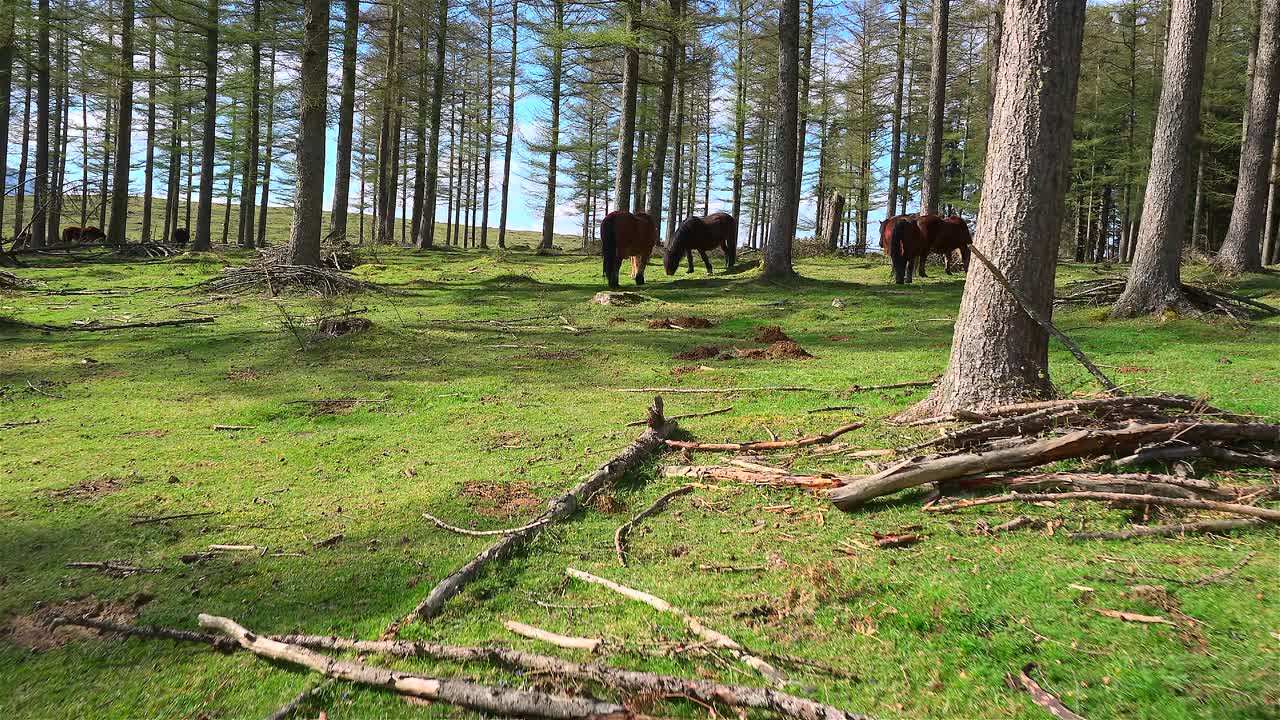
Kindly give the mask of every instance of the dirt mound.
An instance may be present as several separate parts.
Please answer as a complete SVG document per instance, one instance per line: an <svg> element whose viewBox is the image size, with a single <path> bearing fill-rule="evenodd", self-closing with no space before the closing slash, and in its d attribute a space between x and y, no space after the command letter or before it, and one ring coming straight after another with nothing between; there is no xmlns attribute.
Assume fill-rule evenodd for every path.
<svg viewBox="0 0 1280 720"><path fill-rule="evenodd" d="M648 329L703 329L713 327L714 323L708 319L699 317L689 316L684 317L658 318L650 320L648 324Z"/></svg>
<svg viewBox="0 0 1280 720"><path fill-rule="evenodd" d="M465 483L459 493L478 514L488 517L509 518L535 514L543 508L543 500L532 493L527 483L523 482L500 483L486 480L480 480Z"/></svg>
<svg viewBox="0 0 1280 720"><path fill-rule="evenodd" d="M317 335L324 337L337 337L370 329L373 324L368 318L344 316L338 317L325 318L318 323L316 331Z"/></svg>
<svg viewBox="0 0 1280 720"><path fill-rule="evenodd" d="M791 338L783 332L780 326L763 326L758 329L754 337L754 341L760 343L775 343L785 341L791 341Z"/></svg>
<svg viewBox="0 0 1280 720"><path fill-rule="evenodd" d="M811 359L815 357L793 340L783 340L775 342L766 348L742 350L737 351L735 357L741 359L784 360L801 359Z"/></svg>
<svg viewBox="0 0 1280 720"><path fill-rule="evenodd" d="M674 355L674 359L681 360L703 360L717 357L720 353L720 348L712 346L698 346L690 350L678 353Z"/></svg>
<svg viewBox="0 0 1280 720"><path fill-rule="evenodd" d="M85 480L67 488L50 492L50 497L63 500L79 500L90 499L118 491L125 487L125 479L109 476L98 476L100 477Z"/></svg>
<svg viewBox="0 0 1280 720"><path fill-rule="evenodd" d="M55 619L66 616L85 616L118 622L131 622L136 618L138 609L153 598L149 595L141 593L128 602L105 602L93 596L89 596L39 608L30 613L11 617L0 632L0 639L33 652L38 652L61 647L74 640L96 637L99 633L92 629L73 626L52 626Z"/></svg>

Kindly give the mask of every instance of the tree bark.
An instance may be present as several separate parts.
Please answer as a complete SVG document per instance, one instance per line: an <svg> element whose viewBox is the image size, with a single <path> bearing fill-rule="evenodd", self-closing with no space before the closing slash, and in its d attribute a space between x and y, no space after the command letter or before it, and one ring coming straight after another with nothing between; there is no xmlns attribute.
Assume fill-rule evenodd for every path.
<svg viewBox="0 0 1280 720"><path fill-rule="evenodd" d="M683 57L683 47L679 32L679 21L683 11L684 0L670 0L670 31L663 58L663 69L657 109L658 126L654 136L646 211L653 220L656 227L662 227L662 220L664 176L668 146L670 138L670 117L678 60ZM670 209L674 217L675 209L673 205ZM681 142L677 135L676 142Z"/></svg>
<svg viewBox="0 0 1280 720"><path fill-rule="evenodd" d="M907 0L900 0L899 4L895 78L893 101L888 197L885 212L886 219L896 214L899 186L899 168L901 153L902 115L905 72Z"/></svg>
<svg viewBox="0 0 1280 720"><path fill-rule="evenodd" d="M24 227L24 207L26 184L29 160L31 102L32 96L32 71L31 66L29 62L25 70L22 141L19 162L19 167L15 197L15 219L13 236L15 240L22 234Z"/></svg>
<svg viewBox="0 0 1280 720"><path fill-rule="evenodd" d="M746 88L745 76L746 70L744 54L746 40L745 35L746 0L738 0L737 11L736 58L735 71L736 91L734 115L733 173L732 184L732 214L736 222L741 222L742 193L743 185L743 173L745 158ZM754 218L752 228L754 229Z"/></svg>
<svg viewBox="0 0 1280 720"><path fill-rule="evenodd" d="M775 207L764 254L764 276L772 280L789 280L796 276L792 264L792 247L796 230L796 216L799 199L796 180L797 122L798 118L799 0L780 0L778 77L779 99L773 161L773 181L776 187Z"/></svg>
<svg viewBox="0 0 1280 720"><path fill-rule="evenodd" d="M1260 271L1262 266L1260 248L1264 224L1270 158L1276 123L1277 103L1280 98L1280 0L1263 0L1260 13L1257 52L1248 106L1248 121L1239 162L1238 178L1229 227L1216 263L1221 270L1234 273Z"/></svg>
<svg viewBox="0 0 1280 720"><path fill-rule="evenodd" d="M483 250L488 248L487 236L489 217L492 155L493 123L494 62L493 53L493 0L488 0L486 11L486 30L487 34L486 51L486 82L487 86L486 117L484 129L485 135L485 146L483 168L483 207L481 221L480 246Z"/></svg>
<svg viewBox="0 0 1280 720"><path fill-rule="evenodd" d="M338 239L346 239L351 174L351 164L354 128L354 116L360 0L344 0L344 22L341 93L339 107L339 121L334 191L330 222L331 233Z"/></svg>
<svg viewBox="0 0 1280 720"><path fill-rule="evenodd" d="M192 250L197 251L208 251L212 249L211 221L215 165L217 105L219 22L219 0L207 0L204 58L205 72L203 131L201 156L200 189L200 198L197 210L196 230Z"/></svg>
<svg viewBox="0 0 1280 720"><path fill-rule="evenodd" d="M686 93L686 83L683 71L684 59L682 46L677 61L677 74L675 106L676 117L672 135L674 141L671 166L671 178L668 201L669 207L664 239L669 242L673 236L677 225L676 219L681 216L681 188L683 176L682 164ZM661 171L655 166L652 171L654 175L661 177Z"/></svg>
<svg viewBox="0 0 1280 720"><path fill-rule="evenodd" d="M255 243L255 203L257 175L259 159L259 129L260 123L262 42L261 38L262 0L252 0L252 23L251 54L249 112L247 123L246 151L242 174L238 229L237 234L238 244L243 248L252 248Z"/></svg>
<svg viewBox="0 0 1280 720"><path fill-rule="evenodd" d="M449 0L438 0L438 16L436 26L435 66L433 70L433 88L430 112L431 125L430 138L427 145L426 192L423 211L423 220L420 225L416 245L419 250L434 246L435 220L438 178L440 127L442 99L444 88L445 58L448 21Z"/></svg>
<svg viewBox="0 0 1280 720"><path fill-rule="evenodd" d="M512 0L511 47L510 71L507 98L507 125L504 152L504 164L500 210L498 244L499 249L505 249L508 211L511 167L515 121L514 113L516 94L516 80L518 72L518 32L519 4L518 0Z"/></svg>
<svg viewBox="0 0 1280 720"><path fill-rule="evenodd" d="M805 40L801 61L797 131L797 151L796 190L797 202L795 208L798 223L799 202L803 195L809 104L812 70L812 55L814 32L814 0L805 0ZM820 195L817 199L820 204L822 200Z"/></svg>
<svg viewBox="0 0 1280 720"><path fill-rule="evenodd" d="M148 57L148 69L147 124L144 175L144 193L140 235L140 242L145 243L151 242L151 235L155 166L156 126L156 69L157 41L156 17L154 13L149 12L148 23L150 31L150 39Z"/></svg>
<svg viewBox="0 0 1280 720"><path fill-rule="evenodd" d="M1272 165L1265 224L1262 261L1264 265L1274 264L1280 262L1280 246L1278 246L1277 225L1280 221L1280 163L1280 120L1278 118L1272 152Z"/></svg>
<svg viewBox="0 0 1280 720"><path fill-rule="evenodd" d="M272 177L271 172L274 144L275 85L274 80L276 69L276 45L272 43L269 55L268 67L267 110L266 133L264 147L263 171L260 210L258 214L258 222L256 246L260 248L266 246L266 225L270 193L270 186Z"/></svg>
<svg viewBox="0 0 1280 720"><path fill-rule="evenodd" d="M563 42L559 35L564 29L565 17L564 0L553 0L554 26L557 34L553 43L550 73L551 92L550 96L551 118L546 194L542 224L540 248L545 250L553 248L559 149L563 63Z"/></svg>
<svg viewBox="0 0 1280 720"><path fill-rule="evenodd" d="M1044 318L1051 317L1058 237L1064 205L1071 137L1059 129L1073 125L1085 6L1084 0L1011 0L1006 5L997 95L991 137L998 140L987 157L975 243ZM916 418L971 407L985 407L1052 392L1048 374L1048 332L1022 310L1018 302L982 264L969 273L959 311L948 369L929 398L907 412Z"/></svg>
<svg viewBox="0 0 1280 720"><path fill-rule="evenodd" d="M32 219L30 243L32 247L39 248L44 246L48 231L49 220L46 205L49 201L48 179L49 175L50 87L50 17L49 0L39 0L37 22L37 57L36 61L37 89L36 111L37 117ZM54 219L55 227L58 220Z"/></svg>
<svg viewBox="0 0 1280 720"><path fill-rule="evenodd" d="M928 125L921 188L921 208L924 213L936 215L941 195L941 166L943 122L945 107L947 72L947 42L950 0L934 0L933 13L930 93L928 113Z"/></svg>
<svg viewBox="0 0 1280 720"><path fill-rule="evenodd" d="M1151 153L1151 164L1133 262L1125 288L1112 310L1113 317L1130 317L1188 309L1188 303L1181 289L1180 272L1181 256L1186 241L1188 193L1192 178L1192 148L1198 129L1212 0L1173 0L1160 100ZM1104 232L1098 241L1105 242Z"/></svg>
<svg viewBox="0 0 1280 720"><path fill-rule="evenodd" d="M616 205L618 210L627 211L631 209L635 134L636 125L637 93L639 77L639 50L636 44L639 40L635 35L637 20L640 9L639 0L626 0L626 20L627 42L623 66L621 117L619 123L619 146L615 184Z"/></svg>
<svg viewBox="0 0 1280 720"><path fill-rule="evenodd" d="M296 155L297 177L288 261L292 265L319 266L324 182L329 26L329 4L327 0L306 0L304 7L304 23L300 69L300 117Z"/></svg>
<svg viewBox="0 0 1280 720"><path fill-rule="evenodd" d="M9 135L11 110L12 71L16 45L16 0L0 0L0 97L3 101L0 105L0 233L3 233L8 164Z"/></svg>

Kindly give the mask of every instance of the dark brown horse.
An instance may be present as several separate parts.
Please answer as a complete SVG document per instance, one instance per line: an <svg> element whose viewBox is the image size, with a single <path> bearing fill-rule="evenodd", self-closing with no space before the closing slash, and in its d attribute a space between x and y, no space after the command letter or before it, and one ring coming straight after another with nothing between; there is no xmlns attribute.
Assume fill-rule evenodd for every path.
<svg viewBox="0 0 1280 720"><path fill-rule="evenodd" d="M66 226L62 229L61 236L61 241L65 244L71 244L79 242L81 238L83 230L80 226Z"/></svg>
<svg viewBox="0 0 1280 720"><path fill-rule="evenodd" d="M637 285L644 285L644 272L657 240L657 227L648 214L614 210L601 221L603 268L610 288L620 288L619 273L622 260L628 257L632 258L632 275Z"/></svg>
<svg viewBox="0 0 1280 720"><path fill-rule="evenodd" d="M900 215L889 218L880 224L881 249L892 259L895 280L896 284L911 283L913 268L917 264L923 269L924 260L928 252L928 243L915 221L915 216Z"/></svg>
<svg viewBox="0 0 1280 720"><path fill-rule="evenodd" d="M677 229L664 255L664 270L668 276L673 275L678 267L682 257L688 257L688 273L694 272L693 250L698 251L706 266L709 275L714 273L706 251L722 248L725 255L726 271L732 268L736 258L737 222L733 216L724 212L717 212L704 217L690 216Z"/></svg>
<svg viewBox="0 0 1280 720"><path fill-rule="evenodd" d="M965 220L955 215L944 217L933 215L920 215L917 219L917 225L928 242L928 252L941 254L946 260L944 268L948 275L952 274L950 259L954 251L959 250L964 270L968 271L971 253L970 246L973 241L969 228ZM920 277L926 277L923 256L920 263Z"/></svg>
<svg viewBox="0 0 1280 720"><path fill-rule="evenodd" d="M97 242L106 240L106 235L101 229L95 226L87 226L81 229L80 236L80 241L85 243L92 242Z"/></svg>

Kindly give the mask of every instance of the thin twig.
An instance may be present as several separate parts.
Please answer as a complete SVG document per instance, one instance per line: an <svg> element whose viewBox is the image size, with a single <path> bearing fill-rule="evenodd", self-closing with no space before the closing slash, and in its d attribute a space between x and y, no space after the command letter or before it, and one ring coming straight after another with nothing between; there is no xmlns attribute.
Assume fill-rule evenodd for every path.
<svg viewBox="0 0 1280 720"><path fill-rule="evenodd" d="M627 522L617 528L614 537L614 545L620 565L626 566L626 540L629 533L639 522L660 512L674 498L693 491L696 487L692 485L684 485L661 496L649 507L633 517Z"/></svg>

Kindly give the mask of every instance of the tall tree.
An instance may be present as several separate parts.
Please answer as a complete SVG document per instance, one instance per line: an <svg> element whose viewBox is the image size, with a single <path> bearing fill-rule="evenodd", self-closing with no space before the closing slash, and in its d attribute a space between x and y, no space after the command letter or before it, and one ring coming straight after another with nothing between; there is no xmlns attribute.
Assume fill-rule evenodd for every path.
<svg viewBox="0 0 1280 720"><path fill-rule="evenodd" d="M927 214L938 214L942 185L941 169L944 114L946 110L947 50L950 0L934 0L933 14L931 68L927 132L921 190L921 211Z"/></svg>
<svg viewBox="0 0 1280 720"><path fill-rule="evenodd" d="M319 266L322 225L325 158L325 144L329 27L329 0L305 0L300 70L300 116L296 155L297 182L287 262L293 265Z"/></svg>
<svg viewBox="0 0 1280 720"><path fill-rule="evenodd" d="M434 246L436 202L438 178L440 127L442 99L444 87L445 59L449 4L448 0L438 0L438 16L436 24L435 53L435 62L433 68L433 88L430 112L431 116L431 133L427 148L427 173L423 215L415 245L420 249Z"/></svg>
<svg viewBox="0 0 1280 720"><path fill-rule="evenodd" d="M624 211L630 210L632 198L632 180L636 124L637 94L640 73L638 39L635 35L641 0L625 0L625 27L627 35L623 66L621 119L619 125L619 145L615 178L616 209Z"/></svg>
<svg viewBox="0 0 1280 720"><path fill-rule="evenodd" d="M777 196L764 257L764 276L774 280L788 280L796 276L792 264L792 247L796 230L797 207L799 200L796 179L797 124L798 120L799 0L781 0L778 29L779 35L778 70L778 110L772 169Z"/></svg>
<svg viewBox="0 0 1280 720"><path fill-rule="evenodd" d="M1192 146L1198 129L1212 0L1173 0L1170 16L1171 22L1163 72L1163 83L1151 157L1151 163L1134 257L1125 288L1112 311L1113 316L1126 317L1185 309L1187 302L1181 287L1180 262L1186 239L1188 200L1192 172Z"/></svg>
<svg viewBox="0 0 1280 720"><path fill-rule="evenodd" d="M239 205L238 244L242 247L253 247L255 243L255 203L260 144L259 135L260 121L262 45L262 0L252 0L252 23L250 43L250 83L248 105L247 133Z"/></svg>
<svg viewBox="0 0 1280 720"><path fill-rule="evenodd" d="M646 211L657 227L662 227L662 194L667 151L670 138L670 114L678 62L683 56L683 48L680 35L680 22L685 0L669 0L670 27L663 57L663 65L657 110L657 128L654 135L651 159ZM673 219L676 211L675 206L670 209ZM681 142L677 134L676 143Z"/></svg>
<svg viewBox="0 0 1280 720"><path fill-rule="evenodd" d="M1254 272L1262 268L1260 248L1263 230L1271 152L1274 141L1278 99L1280 95L1280 0L1263 0L1259 18L1259 33L1248 107L1248 119L1239 163L1238 178L1229 227L1215 264L1227 272Z"/></svg>
<svg viewBox="0 0 1280 720"><path fill-rule="evenodd" d="M50 28L51 24L49 0L39 0L37 20L37 52L36 67L37 95L36 108L37 120L31 237L32 247L43 247L49 231L47 206L49 202L50 102ZM55 229L59 220L52 218Z"/></svg>
<svg viewBox="0 0 1280 720"><path fill-rule="evenodd" d="M480 236L480 248L488 248L487 235L489 220L493 126L494 77L493 30L494 11L493 0L487 0L485 17L486 21L486 100L485 104L486 114L484 127L485 141L483 168L483 207Z"/></svg>
<svg viewBox="0 0 1280 720"><path fill-rule="evenodd" d="M266 228L272 176L272 166L275 144L274 122L275 114L275 78L277 63L276 43L272 43L269 52L267 90L267 110L266 131L263 147L264 153L260 208L258 213L256 247L266 247Z"/></svg>
<svg viewBox="0 0 1280 720"><path fill-rule="evenodd" d="M1045 318L1051 315L1059 229L1063 212L1072 135L1061 130L1073 125L1086 0L1008 0L1005 7L999 78L975 244L1031 306ZM982 264L971 268L961 301L947 370L929 397L909 411L909 415L930 415L962 408L987 407L1051 392L1048 363L1048 334L1026 314L1022 307Z"/></svg>
<svg viewBox="0 0 1280 720"><path fill-rule="evenodd" d="M549 154L547 164L547 185L542 226L540 249L550 249L553 245L555 212L557 189L557 165L559 156L561 104L564 46L563 33L565 29L565 0L552 0L553 12L553 31L550 35L551 54L549 71L550 95Z"/></svg>
<svg viewBox="0 0 1280 720"><path fill-rule="evenodd" d="M8 165L9 130L11 113L10 101L12 89L12 75L16 44L16 14L17 0L0 0L0 99L4 100L0 104L0 234L4 230L4 207L6 192Z"/></svg>
<svg viewBox="0 0 1280 720"><path fill-rule="evenodd" d="M158 35L155 11L148 11L148 22L150 40L148 50L148 81L146 145L144 165L144 193L140 235L140 242L147 243L151 241L151 235L155 163L156 133L157 43Z"/></svg>
<svg viewBox="0 0 1280 720"><path fill-rule="evenodd" d="M745 34L746 12L746 0L738 0L736 18L736 61L734 67L736 90L734 112L733 166L731 212L736 222L741 222L743 179L745 160L746 93Z"/></svg>
<svg viewBox="0 0 1280 720"><path fill-rule="evenodd" d="M518 46L519 0L512 0L511 44L510 57L509 82L507 93L507 123L504 150L504 165L500 209L498 247L505 250L508 212L511 166L515 125L516 82L518 71Z"/></svg>
<svg viewBox="0 0 1280 720"><path fill-rule="evenodd" d="M204 61L205 68L203 130L199 187L200 197L197 210L196 229L193 245L193 251L207 251L212 249L212 204L214 187L217 115L218 51L219 37L219 0L207 0L207 14L204 28L205 34Z"/></svg>
<svg viewBox="0 0 1280 720"><path fill-rule="evenodd" d="M346 232L351 176L351 162L354 126L355 86L356 82L360 1L356 0L344 0L344 21L341 93L339 107L339 123L331 224L331 234L340 239L345 238Z"/></svg>
<svg viewBox="0 0 1280 720"><path fill-rule="evenodd" d="M907 0L900 0L898 14L895 81L894 86L891 137L889 183L885 215L887 219L896 213L900 179L899 175L901 154L902 116L905 74L907 18Z"/></svg>

